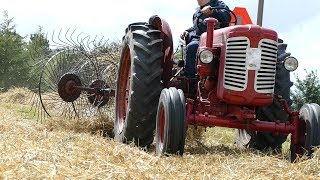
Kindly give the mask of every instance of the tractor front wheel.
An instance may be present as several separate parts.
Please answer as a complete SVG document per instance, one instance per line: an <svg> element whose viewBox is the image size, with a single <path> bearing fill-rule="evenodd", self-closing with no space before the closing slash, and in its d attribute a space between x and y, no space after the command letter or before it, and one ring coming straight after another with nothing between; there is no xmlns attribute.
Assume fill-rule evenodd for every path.
<svg viewBox="0 0 320 180"><path fill-rule="evenodd" d="M185 98L182 90L171 87L173 88L163 89L160 98L158 108L157 118L156 125L156 152L158 155L175 154L183 155L185 142L186 132L186 119Z"/></svg>
<svg viewBox="0 0 320 180"><path fill-rule="evenodd" d="M296 158L300 156L305 155L309 157L311 156L313 152L313 148L320 145L320 106L317 104L314 103L310 104L306 104L300 108L300 114L299 118L301 122L299 128L300 126L300 136L299 141L300 139L300 144L298 145L294 145L291 141L290 152L290 158L291 162L295 162Z"/></svg>
<svg viewBox="0 0 320 180"><path fill-rule="evenodd" d="M130 25L126 30L126 34L123 39L123 45L118 74L116 94L116 117L114 123L114 135L115 140L126 143L134 142L137 145L143 147L149 146L153 141L154 136L153 135L155 128L155 122L157 106L161 90L162 90L161 79L162 73L163 71L161 65L163 60L162 45L162 40L160 37L160 31L155 29L146 23L135 23Z"/></svg>

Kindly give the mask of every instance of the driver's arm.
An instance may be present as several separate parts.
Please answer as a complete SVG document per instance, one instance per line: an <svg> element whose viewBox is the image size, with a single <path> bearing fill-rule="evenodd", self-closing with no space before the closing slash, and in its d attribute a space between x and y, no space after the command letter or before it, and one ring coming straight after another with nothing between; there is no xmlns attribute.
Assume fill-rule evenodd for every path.
<svg viewBox="0 0 320 180"><path fill-rule="evenodd" d="M223 27L227 27L229 24L231 20L230 12L224 9L213 9L213 10L210 8L225 8L229 10L228 6L222 1L216 1L216 3L215 4L211 4L202 8L201 11L203 13L211 16L215 18L221 23L220 25L221 29Z"/></svg>
<svg viewBox="0 0 320 180"><path fill-rule="evenodd" d="M231 17L230 12L227 11L223 9L214 9L213 12L213 16L217 16L215 17L217 18L219 22L224 22L224 24L221 24L221 27L225 27L229 26L230 20L231 22ZM229 9L227 5L222 1L217 1L217 6L215 7L220 7L224 8Z"/></svg>

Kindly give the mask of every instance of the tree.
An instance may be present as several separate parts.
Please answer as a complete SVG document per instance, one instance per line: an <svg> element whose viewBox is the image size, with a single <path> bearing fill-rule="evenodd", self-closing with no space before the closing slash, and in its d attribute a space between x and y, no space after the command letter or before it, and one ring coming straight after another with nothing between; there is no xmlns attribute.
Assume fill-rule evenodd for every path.
<svg viewBox="0 0 320 180"><path fill-rule="evenodd" d="M38 86L39 77L44 65L45 65L46 59L47 61L49 57L51 52L49 45L49 41L46 36L46 35L43 31L41 26L39 26L37 31L34 33L30 35L30 39L27 44L26 47L27 52L26 56L28 57L28 65L29 71L27 77L28 75L28 88L32 90L35 90Z"/></svg>
<svg viewBox="0 0 320 180"><path fill-rule="evenodd" d="M307 74L305 78L301 79L296 75L297 80L295 84L295 88L293 93L290 94L292 94L293 104L293 109L298 110L306 103L315 103L320 104L320 81L317 75L317 71L313 71L309 72L305 69L306 74Z"/></svg>
<svg viewBox="0 0 320 180"><path fill-rule="evenodd" d="M43 64L42 61L48 59L50 53L49 42L43 32L40 26L36 32L30 35L30 40L27 40L16 32L16 27L14 23L14 18L10 18L7 11L3 11L3 19L0 23L0 89L6 90L12 87L27 87L32 89L37 86L38 81L39 77L39 73Z"/></svg>
<svg viewBox="0 0 320 180"><path fill-rule="evenodd" d="M34 33L30 35L30 40L27 45L27 49L30 55L32 63L36 63L44 58L45 58L50 55L49 41L46 36L46 35L43 31L41 26L39 26L37 32Z"/></svg>
<svg viewBox="0 0 320 180"><path fill-rule="evenodd" d="M25 46L24 38L17 33L13 19L14 18L9 18L7 11L3 11L3 20L0 24L0 88L3 88L5 90L13 86L22 86L26 84L27 77L26 75L29 71L25 54L25 50L24 46Z"/></svg>

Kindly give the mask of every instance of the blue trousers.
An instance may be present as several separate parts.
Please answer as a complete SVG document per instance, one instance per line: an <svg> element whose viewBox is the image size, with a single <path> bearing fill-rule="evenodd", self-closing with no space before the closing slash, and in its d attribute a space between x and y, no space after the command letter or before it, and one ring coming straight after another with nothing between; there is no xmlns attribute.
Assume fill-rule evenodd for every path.
<svg viewBox="0 0 320 180"><path fill-rule="evenodd" d="M196 56L199 45L199 41L193 40L195 41L191 41L186 47L186 60L185 69L185 73L184 73L187 78L195 78L196 70Z"/></svg>

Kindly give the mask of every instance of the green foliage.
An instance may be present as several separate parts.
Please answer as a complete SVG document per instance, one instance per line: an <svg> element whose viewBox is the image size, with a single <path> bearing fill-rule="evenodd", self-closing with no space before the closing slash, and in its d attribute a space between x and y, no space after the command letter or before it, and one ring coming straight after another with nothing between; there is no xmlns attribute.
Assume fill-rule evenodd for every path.
<svg viewBox="0 0 320 180"><path fill-rule="evenodd" d="M38 85L39 77L42 70L43 64L44 66L43 60L47 60L49 58L51 51L49 46L49 42L46 37L46 34L43 32L42 27L39 26L37 32L34 33L30 35L30 39L27 44L26 46L27 54L28 59L27 57L29 71L27 75L28 77L28 84L29 82L28 88L32 90L36 89Z"/></svg>
<svg viewBox="0 0 320 180"><path fill-rule="evenodd" d="M14 23L13 18L9 18L8 14L5 10L3 14L4 18L0 25L0 88L3 88L5 90L13 86L25 85L27 76L26 75L29 71L27 64L25 50L24 46L25 46L24 38L17 33L16 32Z"/></svg>
<svg viewBox="0 0 320 180"><path fill-rule="evenodd" d="M293 105L293 109L298 110L302 107L303 104L308 103L315 103L320 104L320 81L317 75L317 71L313 71L309 72L305 69L307 76L303 79L301 79L296 75L297 82L295 84L295 89L293 93L291 93L294 104Z"/></svg>
<svg viewBox="0 0 320 180"><path fill-rule="evenodd" d="M28 42L27 49L30 55L32 61L35 63L39 62L41 60L46 57L50 54L49 41L49 39L48 41L45 34L43 31L41 26L39 26L37 32L30 35L30 41Z"/></svg>
<svg viewBox="0 0 320 180"><path fill-rule="evenodd" d="M30 35L30 40L26 42L24 37L23 37L16 32L16 28L14 22L14 18L9 18L7 11L3 11L3 19L0 23L0 87L2 90L6 90L12 87L27 87L32 89L36 86L38 79L39 68L33 72L32 70L36 69L35 66L39 65L42 60L50 54L49 42L46 37L42 30L41 26L36 33Z"/></svg>
<svg viewBox="0 0 320 180"><path fill-rule="evenodd" d="M184 60L185 58L186 47L185 47L182 45L180 45L180 46L176 48L174 56L175 61L176 60Z"/></svg>

